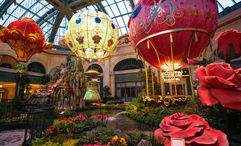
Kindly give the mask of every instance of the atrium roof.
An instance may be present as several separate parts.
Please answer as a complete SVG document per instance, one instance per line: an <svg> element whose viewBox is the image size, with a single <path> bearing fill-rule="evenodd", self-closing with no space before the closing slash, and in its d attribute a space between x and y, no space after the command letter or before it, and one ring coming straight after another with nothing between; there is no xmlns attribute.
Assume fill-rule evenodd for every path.
<svg viewBox="0 0 241 146"><path fill-rule="evenodd" d="M66 29L64 28L68 25L68 21L74 13L82 11L89 9L96 10L104 12L109 15L112 19L119 27L119 34L123 35L129 32L127 26L128 20L133 8L138 0L0 0L0 25L8 26L13 21L19 20L25 17L29 17L35 20L40 26L46 36L46 41L54 42L55 45L60 38L64 36ZM240 0L218 0L218 7L219 13L230 7L241 3Z"/></svg>

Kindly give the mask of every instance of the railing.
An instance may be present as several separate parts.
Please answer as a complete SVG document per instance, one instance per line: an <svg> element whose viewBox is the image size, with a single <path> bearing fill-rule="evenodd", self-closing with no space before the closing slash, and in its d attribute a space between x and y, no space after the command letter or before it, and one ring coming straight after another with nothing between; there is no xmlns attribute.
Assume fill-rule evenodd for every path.
<svg viewBox="0 0 241 146"><path fill-rule="evenodd" d="M54 116L54 106L52 105L45 105L27 104L21 105L23 104L2 104L1 102L0 107L0 131L6 130L17 129L25 129L25 132L23 145L29 145L31 144L31 140L42 136L42 134L47 128L53 124Z"/></svg>

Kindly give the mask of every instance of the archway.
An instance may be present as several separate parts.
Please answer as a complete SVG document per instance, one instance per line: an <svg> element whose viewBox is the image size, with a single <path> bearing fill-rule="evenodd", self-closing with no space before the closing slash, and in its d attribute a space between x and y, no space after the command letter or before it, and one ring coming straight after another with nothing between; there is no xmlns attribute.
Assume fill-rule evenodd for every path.
<svg viewBox="0 0 241 146"><path fill-rule="evenodd" d="M127 73L119 73L115 74L115 95L119 97L124 101L128 101L127 102L131 101L135 98L137 97L138 93L140 93L142 88L143 82L141 78L139 76L137 72L133 72L132 70L141 69L145 67L141 61L134 58L129 58L121 61L116 64L113 70L114 72L123 71L127 71Z"/></svg>
<svg viewBox="0 0 241 146"><path fill-rule="evenodd" d="M44 67L41 63L37 62L33 62L29 64L28 67L28 71L33 72L45 74L46 72L45 68Z"/></svg>
<svg viewBox="0 0 241 146"><path fill-rule="evenodd" d="M114 71L119 71L128 70L137 69L144 68L143 63L142 64L141 60L139 60L132 58L128 58L130 59L125 59L116 64L114 68Z"/></svg>
<svg viewBox="0 0 241 146"><path fill-rule="evenodd" d="M0 67L8 68L15 69L16 69L17 65L19 64L17 60L13 57L8 55L1 55L0 58Z"/></svg>

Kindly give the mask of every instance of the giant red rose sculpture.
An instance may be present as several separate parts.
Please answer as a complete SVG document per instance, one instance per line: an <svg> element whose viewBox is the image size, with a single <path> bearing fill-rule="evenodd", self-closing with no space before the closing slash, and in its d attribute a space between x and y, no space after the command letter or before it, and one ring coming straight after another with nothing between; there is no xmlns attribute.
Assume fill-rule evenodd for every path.
<svg viewBox="0 0 241 146"><path fill-rule="evenodd" d="M207 105L210 106L220 102L224 107L239 110L241 111L241 75L238 73L241 68L236 70L232 69L229 64L223 63L212 63L206 67L202 67L196 70L196 75L197 79L201 82L197 89L200 97L200 99L203 105Z"/></svg>
<svg viewBox="0 0 241 146"><path fill-rule="evenodd" d="M157 143L161 144L165 144L165 146L171 146L171 138L181 138L185 140L185 145L188 146L203 146L207 145L216 146L227 146L229 145L226 134L218 130L212 129L205 120L201 117L197 115L187 115L180 113L176 113L168 117L165 117L160 124L160 128L155 131L154 134L154 138Z"/></svg>
<svg viewBox="0 0 241 146"><path fill-rule="evenodd" d="M218 45L218 56L223 59L227 61L225 62L230 62L230 60L237 58L241 56L241 33L234 29L231 29L220 33L217 38L216 41Z"/></svg>

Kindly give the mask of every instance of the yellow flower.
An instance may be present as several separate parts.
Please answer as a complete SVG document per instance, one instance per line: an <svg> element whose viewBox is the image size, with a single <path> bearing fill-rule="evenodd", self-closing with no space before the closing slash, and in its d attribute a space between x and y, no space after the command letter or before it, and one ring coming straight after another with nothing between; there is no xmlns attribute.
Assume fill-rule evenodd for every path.
<svg viewBox="0 0 241 146"><path fill-rule="evenodd" d="M121 138L120 141L123 145L126 145L127 143L125 139L126 138Z"/></svg>
<svg viewBox="0 0 241 146"><path fill-rule="evenodd" d="M117 135L112 138L113 141L117 141L118 140L118 136Z"/></svg>

